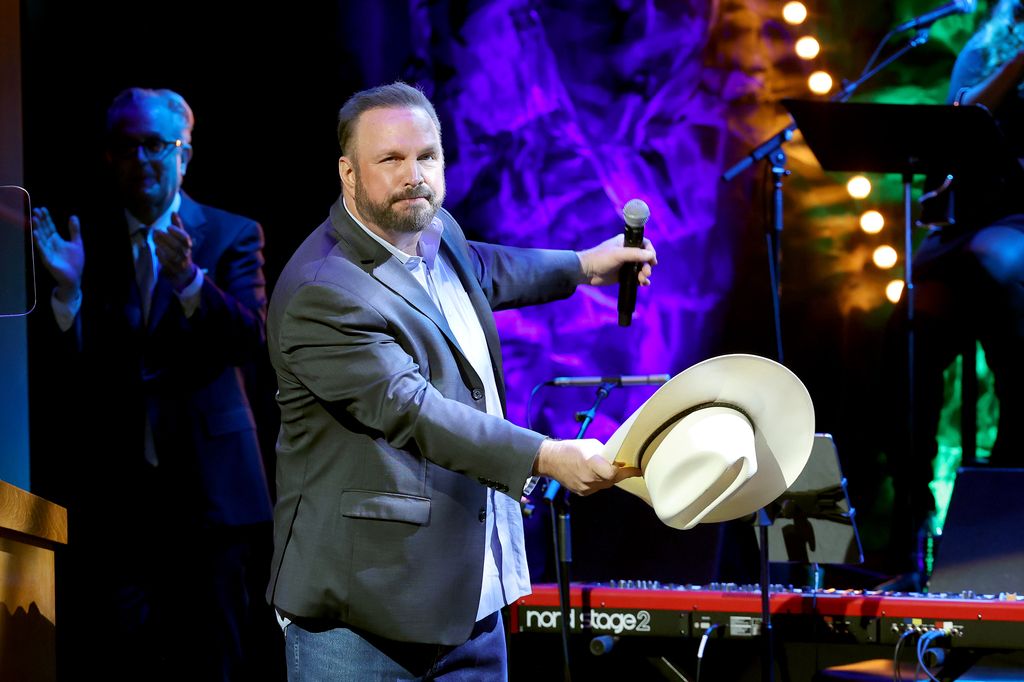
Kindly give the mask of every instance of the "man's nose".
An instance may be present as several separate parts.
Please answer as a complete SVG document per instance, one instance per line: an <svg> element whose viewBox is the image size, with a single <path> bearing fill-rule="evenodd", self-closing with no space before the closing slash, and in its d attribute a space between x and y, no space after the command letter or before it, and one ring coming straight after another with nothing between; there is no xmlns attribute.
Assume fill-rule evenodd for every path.
<svg viewBox="0 0 1024 682"><path fill-rule="evenodd" d="M413 159L406 163L405 180L405 184L412 186L417 186L424 181L424 174L423 174L419 159Z"/></svg>
<svg viewBox="0 0 1024 682"><path fill-rule="evenodd" d="M127 158L141 166L145 166L151 162L151 159L148 154L144 145L142 144L137 144L133 149L131 154L127 155Z"/></svg>

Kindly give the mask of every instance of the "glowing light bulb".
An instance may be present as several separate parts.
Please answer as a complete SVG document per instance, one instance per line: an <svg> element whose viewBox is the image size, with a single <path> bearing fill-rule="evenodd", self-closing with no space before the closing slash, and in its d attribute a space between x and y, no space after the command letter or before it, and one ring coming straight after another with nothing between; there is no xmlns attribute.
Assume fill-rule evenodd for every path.
<svg viewBox="0 0 1024 682"><path fill-rule="evenodd" d="M820 53L820 44L814 37L808 36L804 36L797 40L795 44L795 50L797 55L801 58L807 60L815 58Z"/></svg>
<svg viewBox="0 0 1024 682"><path fill-rule="evenodd" d="M904 288L904 282L901 280L893 280L888 283L885 289L885 293L888 300L894 304L899 302Z"/></svg>
<svg viewBox="0 0 1024 682"><path fill-rule="evenodd" d="M872 189L870 181L864 176L858 175L851 178L847 183L847 190L851 197L858 199L864 199L870 194Z"/></svg>
<svg viewBox="0 0 1024 682"><path fill-rule="evenodd" d="M877 234L884 228L884 218L881 213L875 210L868 210L861 215L859 224L861 228L865 233L872 234Z"/></svg>
<svg viewBox="0 0 1024 682"><path fill-rule="evenodd" d="M798 25L805 21L808 15L807 7L803 3L794 0L785 4L782 10L783 17L786 22L792 25Z"/></svg>
<svg viewBox="0 0 1024 682"><path fill-rule="evenodd" d="M809 76L808 81L808 86L810 90L816 94L826 94L832 89L833 83L832 77L826 71L816 71Z"/></svg>
<svg viewBox="0 0 1024 682"><path fill-rule="evenodd" d="M883 245L876 248L873 254L873 261L875 265L881 269L888 269L894 266L898 259L898 255L895 249L891 246L887 245Z"/></svg>

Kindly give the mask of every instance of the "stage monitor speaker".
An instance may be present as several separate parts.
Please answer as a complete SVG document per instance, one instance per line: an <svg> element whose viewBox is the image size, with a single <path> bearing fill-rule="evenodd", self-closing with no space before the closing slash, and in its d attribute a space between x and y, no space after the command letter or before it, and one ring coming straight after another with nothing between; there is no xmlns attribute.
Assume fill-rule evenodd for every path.
<svg viewBox="0 0 1024 682"><path fill-rule="evenodd" d="M955 593L969 591L979 594L1024 593L1024 535L1021 525L1024 520L1024 469L978 468L961 468L957 473L941 539L938 545L929 586L931 592Z"/></svg>

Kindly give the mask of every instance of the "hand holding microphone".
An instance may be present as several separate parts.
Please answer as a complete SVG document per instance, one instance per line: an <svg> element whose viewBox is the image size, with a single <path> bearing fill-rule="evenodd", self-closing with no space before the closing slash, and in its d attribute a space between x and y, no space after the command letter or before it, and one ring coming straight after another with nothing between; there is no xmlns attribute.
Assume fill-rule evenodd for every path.
<svg viewBox="0 0 1024 682"><path fill-rule="evenodd" d="M619 282L619 317L621 325L624 318L630 321L635 304L637 286L649 286L653 266L657 264L657 256L651 241L643 237L643 230L650 214L647 204L637 198L627 203L623 211L626 224L623 235L613 237L590 249L578 253L583 270L585 282L598 287Z"/></svg>

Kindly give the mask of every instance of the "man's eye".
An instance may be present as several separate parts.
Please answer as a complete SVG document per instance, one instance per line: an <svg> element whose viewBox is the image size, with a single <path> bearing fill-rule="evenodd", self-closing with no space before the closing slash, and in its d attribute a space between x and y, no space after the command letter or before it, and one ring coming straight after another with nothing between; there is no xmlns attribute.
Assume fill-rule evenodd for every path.
<svg viewBox="0 0 1024 682"><path fill-rule="evenodd" d="M159 153L166 147L165 143L160 138L149 138L142 142L143 147L150 153Z"/></svg>

